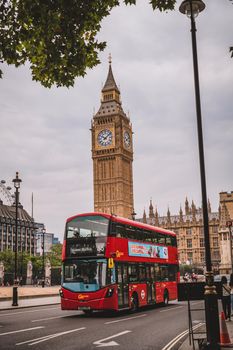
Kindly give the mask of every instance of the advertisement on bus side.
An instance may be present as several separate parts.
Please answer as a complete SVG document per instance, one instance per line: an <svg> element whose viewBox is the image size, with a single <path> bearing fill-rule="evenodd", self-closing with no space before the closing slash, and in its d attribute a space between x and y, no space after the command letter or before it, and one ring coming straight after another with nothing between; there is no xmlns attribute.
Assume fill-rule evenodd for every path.
<svg viewBox="0 0 233 350"><path fill-rule="evenodd" d="M128 242L128 255L130 256L143 257L153 258L168 259L168 248L163 246L160 246L152 244L148 244L132 242Z"/></svg>

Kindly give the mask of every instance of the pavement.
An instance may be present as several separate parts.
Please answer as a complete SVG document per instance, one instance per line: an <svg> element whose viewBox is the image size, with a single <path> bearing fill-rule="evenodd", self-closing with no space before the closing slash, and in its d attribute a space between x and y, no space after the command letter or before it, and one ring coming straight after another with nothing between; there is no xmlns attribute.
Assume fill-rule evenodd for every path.
<svg viewBox="0 0 233 350"><path fill-rule="evenodd" d="M18 306L12 306L12 300L13 286L5 287L0 286L0 310L15 309L27 307L38 306L48 305L55 304L60 304L60 299L59 292L60 286L56 286L46 287L42 288L41 286L26 286L18 287Z"/></svg>
<svg viewBox="0 0 233 350"><path fill-rule="evenodd" d="M36 306L43 306L56 304L60 304L60 299L59 292L60 286L56 286L46 287L42 288L41 286L26 286L18 287L18 306L12 306L12 298L13 286L5 287L0 286L0 310L9 310L29 307ZM198 341L195 341L195 346L191 345L187 334L179 348L179 350L200 350L198 345ZM221 346L221 349L226 349L233 348L233 317L231 321L225 321L224 320L229 337L232 342L232 346ZM199 328L197 325L194 327L198 327L194 332L198 332L200 334L194 334L194 338L202 337L203 331L205 334L205 324L203 324ZM221 330L223 326L225 325L221 324L220 328Z"/></svg>
<svg viewBox="0 0 233 350"><path fill-rule="evenodd" d="M223 346L222 344L220 349L226 349L233 348L233 318L232 321L221 321L221 318L220 320L220 334L222 331L226 336L228 332L229 338L232 343L226 344L226 341ZM194 341L194 347L193 345L189 338L190 337L186 337L182 344L179 348L179 350L199 350L203 349L202 347L198 345L198 340ZM200 339L205 336L206 331L206 327L204 323L203 325L194 330L194 339ZM226 325L226 330L224 329L225 327Z"/></svg>

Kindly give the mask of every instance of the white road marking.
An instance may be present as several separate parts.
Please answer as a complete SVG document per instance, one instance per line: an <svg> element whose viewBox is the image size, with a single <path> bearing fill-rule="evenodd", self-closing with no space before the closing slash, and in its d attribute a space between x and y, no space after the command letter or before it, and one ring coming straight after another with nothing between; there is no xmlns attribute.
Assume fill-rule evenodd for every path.
<svg viewBox="0 0 233 350"><path fill-rule="evenodd" d="M109 324L121 322L133 319L143 317L148 315L146 314L142 314L142 315L131 317L121 319L107 322L103 323L105 324Z"/></svg>
<svg viewBox="0 0 233 350"><path fill-rule="evenodd" d="M7 313L4 314L0 313L0 316L8 316L27 313L32 313L41 311L48 310L60 309L60 307L52 307L54 308L49 308L39 309L26 311L22 311Z"/></svg>
<svg viewBox="0 0 233 350"><path fill-rule="evenodd" d="M187 330L183 332L178 335L174 338L163 348L161 349L164 350L171 350L176 343L180 340L186 335L189 333L189 330ZM205 323L201 323L193 327L193 330L195 330L203 325Z"/></svg>
<svg viewBox="0 0 233 350"><path fill-rule="evenodd" d="M37 329L46 328L43 326L40 326L36 327L30 328L18 330L2 333L0 333L0 337L1 336L12 334L23 332L29 331Z"/></svg>
<svg viewBox="0 0 233 350"><path fill-rule="evenodd" d="M37 338L36 338L22 342L18 343L15 344L18 345L28 344L29 346L38 344L39 343L52 339L59 336L64 335L81 330L87 329L85 328L87 327L82 327L80 328L71 330L57 333L48 335L43 337Z"/></svg>
<svg viewBox="0 0 233 350"><path fill-rule="evenodd" d="M35 341L43 339L49 339L53 337L53 335L49 335L45 336L37 338L30 340L25 341L23 342L17 343L14 345L21 345L29 343L33 341Z"/></svg>
<svg viewBox="0 0 233 350"><path fill-rule="evenodd" d="M94 345L97 345L97 347L103 347L112 346L116 346L120 344L116 343L118 342L112 341L105 343L104 342L110 339L112 339L128 333L132 331L129 330L128 330L121 332L112 336L106 338L93 342Z"/></svg>
<svg viewBox="0 0 233 350"><path fill-rule="evenodd" d="M178 309L179 308L183 308L183 306L176 306L178 307L168 308L159 312L163 313L161 312L166 312L172 310Z"/></svg>
<svg viewBox="0 0 233 350"><path fill-rule="evenodd" d="M51 320L53 319L64 318L78 315L79 313L75 313L76 314L72 314L61 316L57 316L46 318L39 319L35 320L30 321L32 322L37 322ZM80 311L80 315L81 313Z"/></svg>

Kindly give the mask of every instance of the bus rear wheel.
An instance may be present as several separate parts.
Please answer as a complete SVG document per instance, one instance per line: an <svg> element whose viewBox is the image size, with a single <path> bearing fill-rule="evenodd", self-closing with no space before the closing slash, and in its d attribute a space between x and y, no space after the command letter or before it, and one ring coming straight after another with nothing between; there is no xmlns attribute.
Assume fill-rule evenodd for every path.
<svg viewBox="0 0 233 350"><path fill-rule="evenodd" d="M169 294L167 290L165 290L164 295L164 303L163 301L164 306L167 306L169 302Z"/></svg>
<svg viewBox="0 0 233 350"><path fill-rule="evenodd" d="M136 293L134 293L131 298L131 302L130 311L133 313L137 311L138 309L138 305L139 307L138 302L138 297Z"/></svg>

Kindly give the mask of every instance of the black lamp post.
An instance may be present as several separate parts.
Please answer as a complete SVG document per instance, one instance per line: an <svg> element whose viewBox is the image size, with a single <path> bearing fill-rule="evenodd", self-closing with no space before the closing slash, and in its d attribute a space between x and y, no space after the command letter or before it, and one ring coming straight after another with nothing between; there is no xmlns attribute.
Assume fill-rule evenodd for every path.
<svg viewBox="0 0 233 350"><path fill-rule="evenodd" d="M15 243L14 247L15 251L14 272L14 278L13 295L13 299L12 306L18 306L18 289L17 291L18 285L18 278L17 274L18 266L17 256L18 250L18 214L19 196L19 192L20 184L22 181L18 176L18 172L16 172L16 178L11 181L14 183L15 191L15 203L16 207L15 216Z"/></svg>
<svg viewBox="0 0 233 350"><path fill-rule="evenodd" d="M134 210L134 208L132 214L131 212L132 220L136 221L135 220L137 214Z"/></svg>
<svg viewBox="0 0 233 350"><path fill-rule="evenodd" d="M184 0L181 4L179 10L182 13L187 15L191 20L191 29L192 43L193 61L194 75L195 91L196 109L197 125L198 137L199 155L202 197L203 215L203 220L205 244L206 275L205 298L205 313L206 319L207 341L206 349L216 350L220 348L219 341L220 343L219 326L218 303L216 289L214 285L214 280L212 268L209 232L208 207L207 203L206 182L205 174L204 151L203 143L202 124L200 94L199 81L198 64L196 38L196 29L195 18L199 13L205 9L205 3L201 0Z"/></svg>
<svg viewBox="0 0 233 350"><path fill-rule="evenodd" d="M45 233L46 231L43 227L42 232L42 242L41 246L42 250L42 288L44 288L45 284Z"/></svg>

